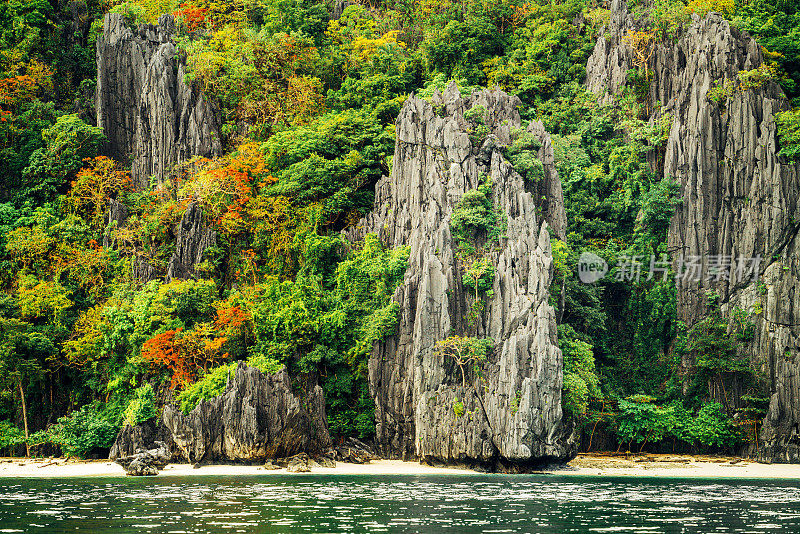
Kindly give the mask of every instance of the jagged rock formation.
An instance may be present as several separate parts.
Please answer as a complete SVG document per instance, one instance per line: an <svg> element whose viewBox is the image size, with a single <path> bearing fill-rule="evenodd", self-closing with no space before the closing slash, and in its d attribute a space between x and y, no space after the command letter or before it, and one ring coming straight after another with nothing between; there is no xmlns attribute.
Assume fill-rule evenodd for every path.
<svg viewBox="0 0 800 534"><path fill-rule="evenodd" d="M115 461L122 466L128 476L154 476L158 474L159 470L163 469L169 461L169 455L167 450L163 443L158 441L153 444L157 447L150 449L140 449L131 455L117 458Z"/></svg>
<svg viewBox="0 0 800 534"><path fill-rule="evenodd" d="M295 388L285 369L269 376L241 362L230 376L224 393L209 400L203 400L188 415L171 405L165 405L160 421L152 428L143 430L128 426L121 431L112 450L111 459L117 458L141 448L149 448L153 440L160 439L165 442L170 459L193 463L223 461L258 461L292 456L302 452L314 455L328 451L332 445L328 432L323 393L320 386L311 384Z"/></svg>
<svg viewBox="0 0 800 534"><path fill-rule="evenodd" d="M175 457L175 446L170 433L159 419L154 418L133 426L126 424L120 431L109 453L109 459L113 461L123 458L132 456L142 450L148 450L158 447L157 443L162 445L165 450L168 459Z"/></svg>
<svg viewBox="0 0 800 534"><path fill-rule="evenodd" d="M678 280L678 316L691 327L706 314L705 291L712 288L720 294L724 313L730 319L737 308L749 314L755 325L755 337L743 349L767 377L771 398L769 412L764 422L758 454L763 461L800 461L798 426L800 422L800 362L794 358L800 351L800 244L796 216L800 194L800 166L778 155L774 114L790 107L779 86L771 81L747 90L736 89L724 102L714 103L708 96L709 89L725 81L736 81L739 71L756 69L763 63L761 49L755 40L733 27L716 12L701 20L696 15L677 41L656 44L649 66L653 73L649 101L661 103L673 119L660 172L678 180L684 200L672 219L667 242L675 257L701 256L708 259L721 256L732 258L721 280ZM623 34L639 25L629 14L624 0L613 0L610 25L598 42L587 66L587 86L597 94L601 102L610 102L625 82L625 74L632 63L630 48L621 42ZM737 271L741 258L762 258L755 280ZM718 392L719 400L738 408L737 392Z"/></svg>
<svg viewBox="0 0 800 534"><path fill-rule="evenodd" d="M96 95L97 125L103 128L108 141L104 152L121 163L131 161L133 182L139 187L149 187L151 176L160 181L168 176L173 166L196 155L210 157L220 156L222 149L217 120L210 105L197 88L184 83L185 69L171 40L175 30L173 15L161 15L158 25L141 25L137 31L131 31L120 14L107 14L104 19L103 32L98 38L96 55L98 68Z"/></svg>
<svg viewBox="0 0 800 534"><path fill-rule="evenodd" d="M376 404L377 446L384 457L420 458L432 462L459 463L505 470L521 470L531 465L570 458L574 446L561 416L562 355L557 346L554 312L548 301L552 264L549 233L531 189L504 158L501 149L510 143L513 130L520 126L516 97L488 89L463 98L453 83L444 94L436 93L429 102L414 96L407 100L397 120L397 133L392 174L377 183L374 212L362 221L351 239L373 231L390 247L411 245L410 266L394 297L402 309L398 334L375 345L369 363L370 389ZM508 230L490 255L496 269L492 297L486 297L486 309L473 323L466 320L475 296L462 285L463 262L458 256L450 228L450 216L462 196L479 185L483 172L493 180L493 205L504 214ZM452 359L436 350L436 343L452 335L492 337L496 347L483 370L485 381L475 378L464 386L459 370ZM479 105L487 109L483 121L490 133L482 143L474 144L464 112ZM546 132L538 126L545 141L540 152L548 181L558 181ZM547 199L552 227L566 228L561 196ZM560 184L541 184L543 190L560 195ZM463 403L463 414L453 406Z"/></svg>
<svg viewBox="0 0 800 534"><path fill-rule="evenodd" d="M109 200L109 209L107 217L106 224L109 227L113 227L120 228L124 226L127 220L129 215L127 206L113 198ZM108 248L113 248L116 244L109 231L105 231L103 238L103 247Z"/></svg>
<svg viewBox="0 0 800 534"><path fill-rule="evenodd" d="M586 84L589 90L596 94L600 104L609 104L625 85L627 81L628 71L631 67L631 51L621 40L630 30L636 29L633 18L628 11L625 0L612 0L609 23L604 29L600 31L592 53L587 62L587 71Z"/></svg>
<svg viewBox="0 0 800 534"><path fill-rule="evenodd" d="M379 459L379 457L370 446L355 438L351 437L333 449L331 456L334 460L348 463L361 464L369 463L370 461Z"/></svg>
<svg viewBox="0 0 800 534"><path fill-rule="evenodd" d="M174 279L185 279L195 275L195 269L202 261L204 252L216 243L216 232L209 228L204 221L202 209L198 203L193 201L188 206L176 230L176 249L172 256L167 269L167 281Z"/></svg>

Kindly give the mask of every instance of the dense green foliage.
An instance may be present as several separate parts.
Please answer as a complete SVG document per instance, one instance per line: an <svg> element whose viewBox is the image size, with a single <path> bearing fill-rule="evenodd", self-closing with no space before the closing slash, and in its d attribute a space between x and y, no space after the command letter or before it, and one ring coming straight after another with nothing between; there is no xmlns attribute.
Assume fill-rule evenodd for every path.
<svg viewBox="0 0 800 534"><path fill-rule="evenodd" d="M132 0L108 3L86 2L87 16L73 14L71 3L15 0L0 5L0 344L0 451L96 455L109 447L119 427L156 417L165 399L176 398L184 411L223 391L230 372L241 360L270 374L285 368L293 379L317 381L324 387L330 430L336 438L374 434L373 408L367 385L366 362L373 343L394 332L400 309L390 298L404 277L409 249L387 250L373 234L352 246L338 232L353 227L372 205L375 181L390 171L395 117L410 92L427 97L454 79L462 90L497 85L520 98L523 121L541 120L551 134L570 224L565 241L552 240L555 269L551 297L559 322L559 343L564 356L564 410L579 423L607 429L625 446L675 440L690 448L730 448L743 434L730 423L735 412L751 423L763 414L765 393L738 349L752 337L747 309L729 326L717 312L688 329L676 321L675 284L669 277L628 279L621 262L636 257L645 265L667 253L666 232L680 190L672 178L652 172L650 162L663 160L670 115L647 121L660 104L646 100L647 68L634 68L617 106L601 107L583 88L586 61L609 14L604 4L588 0L420 0L349 5L339 20L329 20L327 3L314 0ZM100 156L104 133L91 125L96 41L105 10L123 13L128 23L155 22L160 14L174 12L178 20L177 44L187 63L187 80L198 84L219 109L226 156L179 168L175 179L154 190L134 191L125 165ZM800 94L800 13L792 0L659 0L629 3L651 13L647 39L673 39L694 13L720 12L764 45L767 67L741 73L734 87L719 84L711 98L724 107L727 93L776 80L792 99ZM471 304L469 324L483 313L495 279L493 252L504 232L505 215L494 209L491 184L482 176L480 187L465 194L451 216L451 230ZM218 244L206 253L195 280L140 284L133 275L134 265L149 264L162 278L175 245L171 231L192 198L200 201ZM470 386L492 354L494 340L454 336L439 347L453 358L454 380ZM538 141L521 128L505 155L532 188L543 175ZM617 267L597 285L582 284L575 275L578 256L588 250ZM797 110L777 115L781 154L795 159L800 152ZM474 145L487 136L486 110L478 106L464 113ZM734 382L749 393L745 408L711 402ZM123 228L107 224L106 211L110 197L127 204L130 216ZM687 371L678 364L689 354L697 364Z"/></svg>
<svg viewBox="0 0 800 534"><path fill-rule="evenodd" d="M151 385L149 383L135 390L133 399L130 402L124 414L124 421L129 425L133 426L144 422L156 417L157 413L154 400L154 393Z"/></svg>
<svg viewBox="0 0 800 534"><path fill-rule="evenodd" d="M780 154L791 158L800 159L800 109L776 114L776 121L778 125L778 134L781 144Z"/></svg>

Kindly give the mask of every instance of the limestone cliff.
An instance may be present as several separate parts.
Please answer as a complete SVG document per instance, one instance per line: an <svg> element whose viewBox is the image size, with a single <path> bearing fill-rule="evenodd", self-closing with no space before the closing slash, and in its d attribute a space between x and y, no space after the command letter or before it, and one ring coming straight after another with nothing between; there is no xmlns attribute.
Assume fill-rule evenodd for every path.
<svg viewBox="0 0 800 534"><path fill-rule="evenodd" d="M285 370L267 376L255 368L240 363L229 377L225 392L209 400L203 400L188 415L171 405L166 405L159 421L133 427L126 426L120 433L111 452L111 460L132 454L139 448L150 448L154 441L163 441L173 460L193 462L238 461L262 461L266 459L288 457L301 452L316 454L327 452L332 444L328 431L323 393L320 386L310 383L303 385L299 380L294 385Z"/></svg>
<svg viewBox="0 0 800 534"><path fill-rule="evenodd" d="M222 151L218 123L211 106L198 89L184 83L185 69L172 40L175 30L173 15L162 15L157 25L142 25L135 31L127 26L123 17L118 14L107 14L104 19L103 30L97 41L96 55L98 70L96 94L97 125L103 128L108 141L104 152L118 161L131 164L132 176L138 187L148 187L152 176L159 182L168 176L173 166L194 156L218 157Z"/></svg>
<svg viewBox="0 0 800 534"><path fill-rule="evenodd" d="M397 334L375 345L369 361L370 389L376 404L377 446L386 457L419 458L426 461L464 464L504 470L521 470L531 465L568 459L575 449L568 426L563 423L561 406L562 356L557 346L554 310L548 303L552 266L548 225L563 234L566 224L558 174L553 165L549 137L538 123L529 127L543 141L539 154L546 171L541 184L527 184L502 155L520 121L517 99L502 92L484 90L463 98L453 83L444 94L435 93L430 102L412 95L404 105L396 122L396 142L391 175L377 183L374 211L359 224L351 239L373 231L390 247L411 245L410 264L403 282L394 295L402 310ZM483 295L487 305L474 321L467 320L476 295L463 286L464 261L459 257L450 228L451 214L465 193L478 187L485 174L492 181L492 202L506 225L505 234L488 255L496 271L491 294ZM484 366L464 383L455 361L437 350L436 343L454 335L494 339L494 349ZM488 135L482 140L469 137L476 125L465 119L465 112L479 105L486 109L482 121ZM541 201L542 191L552 195Z"/></svg>
<svg viewBox="0 0 800 534"><path fill-rule="evenodd" d="M222 152L217 120L209 103L198 89L185 83L184 65L172 41L175 31L173 15L162 15L157 25L141 25L136 32L128 27L120 14L107 14L104 19L103 30L97 41L97 82L96 97L97 125L103 128L107 139L105 153L124 164L130 163L132 177L137 187L142 189L150 187L152 178L159 184L170 175L174 166L195 156L216 157ZM204 251L215 243L215 235L205 224L200 206L192 202L173 232L176 242L176 250L165 272L155 268L149 258L142 256L133 259L133 277L143 282L164 276L168 279L193 277L195 268L202 260ZM108 219L122 225L127 214L125 207L118 203L111 206Z"/></svg>
<svg viewBox="0 0 800 534"><path fill-rule="evenodd" d="M800 423L800 363L794 358L800 351L800 244L796 216L800 194L800 167L778 155L774 114L790 107L779 86L772 81L747 89L737 88L718 104L709 97L709 90L725 82L738 82L738 72L758 68L763 60L760 46L750 36L737 30L714 12L702 19L696 16L675 42L656 43L647 68L651 69L650 102L660 102L673 118L660 173L675 178L680 183L683 202L672 218L668 241L673 257L703 256L707 263L712 256L732 258L719 280L678 280L678 316L691 327L707 313L704 296L709 288L720 293L724 313L731 321L736 308L748 313L755 324L755 337L741 348L766 377L771 397L769 412L762 427L759 454L764 461L800 461L797 430ZM609 102L625 83L627 69L634 64L630 48L622 40L624 34L641 25L629 14L624 0L613 0L610 24L598 42L587 66L587 84L603 103ZM737 270L741 258L761 257L762 261L756 277L745 280ZM724 401L737 408L739 400L735 391L715 393Z"/></svg>
<svg viewBox="0 0 800 534"><path fill-rule="evenodd" d="M172 256L167 268L167 281L174 279L185 279L194 276L196 267L202 262L205 251L216 243L216 232L207 226L200 205L196 202L191 202L184 213L176 231L176 249Z"/></svg>

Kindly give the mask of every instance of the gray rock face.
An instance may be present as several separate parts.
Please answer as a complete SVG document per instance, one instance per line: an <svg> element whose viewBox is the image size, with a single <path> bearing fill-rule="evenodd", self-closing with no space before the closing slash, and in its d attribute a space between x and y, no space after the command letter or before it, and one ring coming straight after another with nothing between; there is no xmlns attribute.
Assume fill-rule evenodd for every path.
<svg viewBox="0 0 800 534"><path fill-rule="evenodd" d="M122 466L128 476L155 476L162 469L166 466L169 460L168 453L163 443L159 442L155 442L156 447L151 449L139 449L133 455L118 458L114 461Z"/></svg>
<svg viewBox="0 0 800 534"><path fill-rule="evenodd" d="M267 375L241 362L229 378L224 394L208 400L203 400L187 415L172 405L165 405L160 421L153 420L133 427L127 426L119 433L109 458L114 460L135 454L137 450L153 448L154 443L163 441L166 458L171 461L194 463L224 461L260 461L293 456L300 453L315 455L327 452L332 444L328 432L323 393L320 386L307 384L304 389L294 388L286 370L272 375Z"/></svg>
<svg viewBox="0 0 800 534"><path fill-rule="evenodd" d="M159 448L156 443L162 444L168 459L172 459L175 455L175 446L170 434L161 421L154 418L133 426L126 424L119 433L110 451L109 459L113 461L135 455L138 451Z"/></svg>
<svg viewBox="0 0 800 534"><path fill-rule="evenodd" d="M628 31L636 28L632 17L628 11L626 0L612 0L609 23L605 30L600 32L592 53L587 62L587 73L586 82L588 89L598 95L598 103L603 104L608 104L612 102L614 97L627 82L627 71L631 68L630 51L621 41Z"/></svg>
<svg viewBox="0 0 800 534"><path fill-rule="evenodd" d="M109 209L106 224L110 226L113 225L121 229L125 224L129 215L127 206L113 198L109 200ZM103 235L103 247L108 248L114 247L117 244L108 231Z"/></svg>
<svg viewBox="0 0 800 534"><path fill-rule="evenodd" d="M158 25L141 25L135 33L130 29L120 14L107 14L104 19L103 32L98 38L96 55L98 68L96 96L97 125L103 128L108 141L104 151L111 157L121 162L132 164L132 176L138 188L149 188L151 176L159 182L168 176L173 166L194 156L216 157L222 153L218 122L209 103L197 88L188 86L184 81L184 67L171 40L175 30L173 15L161 15Z"/></svg>
<svg viewBox="0 0 800 534"><path fill-rule="evenodd" d="M410 264L403 283L393 296L402 308L398 333L375 346L369 362L370 389L376 404L377 446L383 456L483 466L495 469L513 470L540 463L568 459L575 448L561 415L562 355L556 344L556 322L548 298L552 267L550 235L530 188L503 157L500 149L510 143L512 130L520 126L516 97L488 89L463 98L452 84L444 94L435 93L430 102L411 96L397 118L397 133L392 174L377 183L374 212L362 221L351 239L374 231L388 247L411 245ZM464 193L478 187L482 172L493 180L492 200L507 222L506 235L488 256L496 270L492 297L486 297L486 309L473 323L466 320L475 295L462 284L463 267L450 231L450 216ZM436 351L436 343L454 335L494 338L495 349L482 371L483 379L470 378L465 387L453 359ZM490 133L480 146L473 145L463 113L479 104L486 109L484 122ZM547 199L553 206L546 211L560 229L566 227L561 196ZM547 166L546 179L558 182L558 174L544 155L549 150L549 138L539 124L544 141L540 155ZM543 184L544 190L560 195L560 184ZM453 408L461 402L464 413Z"/></svg>
<svg viewBox="0 0 800 534"><path fill-rule="evenodd" d="M310 386L304 391L294 391L288 374L285 370L272 375L265 375L258 370L240 363L229 379L225 392L220 396L200 402L187 416L173 406L164 406L163 421L176 444L177 456L188 462L231 460L263 460L269 458L289 457L302 452L314 454L329 450L331 442L327 427L324 399L321 387L317 385Z"/></svg>
<svg viewBox="0 0 800 534"><path fill-rule="evenodd" d="M176 249L168 265L167 272L167 281L174 279L184 279L192 277L195 273L195 269L202 261L205 250L216 244L216 233L207 226L203 218L203 210L197 202L191 202L184 213L176 231Z"/></svg>
<svg viewBox="0 0 800 534"><path fill-rule="evenodd" d="M701 20L697 16L676 42L658 43L649 65L654 74L650 89L650 100L661 102L673 117L662 168L656 170L679 181L684 201L672 218L667 243L675 256L731 257L732 264L723 269L722 280L678 280L678 316L690 327L707 313L704 294L710 288L720 293L724 314L731 319L737 308L750 314L757 330L754 339L742 348L767 378L772 399L761 433L760 459L767 461L799 461L797 426L800 422L800 363L794 356L800 352L800 244L796 216L800 194L800 166L777 155L775 114L790 107L779 86L772 82L744 91L738 90L721 105L709 100L707 91L723 80L737 80L738 71L756 69L763 61L759 45L746 34L742 34L715 12ZM619 41L633 24L624 0L614 0L607 38L601 36L587 67L587 84L604 103L624 84L624 73L630 63L630 49ZM759 256L763 259L755 279L736 276L739 259ZM741 401L729 392L730 398L719 398L735 409Z"/></svg>

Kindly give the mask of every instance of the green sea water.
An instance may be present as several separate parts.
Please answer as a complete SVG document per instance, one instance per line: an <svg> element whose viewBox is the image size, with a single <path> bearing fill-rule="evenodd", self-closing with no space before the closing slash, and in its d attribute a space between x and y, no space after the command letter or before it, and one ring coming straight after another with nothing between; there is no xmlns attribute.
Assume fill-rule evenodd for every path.
<svg viewBox="0 0 800 534"><path fill-rule="evenodd" d="M204 532L263 533L404 532L460 533L555 533L574 532L711 533L800 532L800 481L599 478L550 475L501 475L450 476L361 476L331 475L234 477L34 479L0 479L0 532L185 533Z"/></svg>

